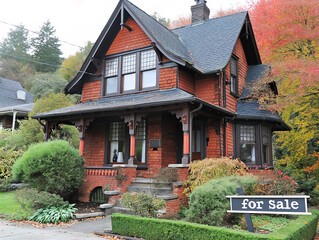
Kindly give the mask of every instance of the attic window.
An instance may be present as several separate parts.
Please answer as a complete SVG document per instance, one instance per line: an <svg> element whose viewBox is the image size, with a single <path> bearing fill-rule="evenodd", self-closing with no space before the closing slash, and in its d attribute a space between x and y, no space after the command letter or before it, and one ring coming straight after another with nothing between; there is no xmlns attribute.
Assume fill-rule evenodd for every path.
<svg viewBox="0 0 319 240"><path fill-rule="evenodd" d="M110 96L117 95L123 93L129 93L148 90L158 88L158 62L156 52L152 49L148 49L140 51L141 50L128 54L119 54L115 57L105 59L104 84L102 95L105 96Z"/></svg>
<svg viewBox="0 0 319 240"><path fill-rule="evenodd" d="M234 56L232 56L230 62L230 93L236 96L237 98L238 94L238 58Z"/></svg>

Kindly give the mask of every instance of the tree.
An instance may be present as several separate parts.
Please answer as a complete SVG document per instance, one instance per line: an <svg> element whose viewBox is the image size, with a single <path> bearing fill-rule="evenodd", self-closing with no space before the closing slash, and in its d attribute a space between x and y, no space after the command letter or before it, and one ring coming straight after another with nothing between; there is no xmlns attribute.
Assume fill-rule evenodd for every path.
<svg viewBox="0 0 319 240"><path fill-rule="evenodd" d="M13 29L11 29L7 36L0 45L0 50L3 55L1 53L1 58L5 59L9 58L13 58L4 54L6 54L21 58L30 59L29 49L29 45L28 32L24 27L22 24L17 27ZM29 62L21 60L20 61L21 63L26 64Z"/></svg>
<svg viewBox="0 0 319 240"><path fill-rule="evenodd" d="M173 29L184 26L192 24L191 23L191 15L187 15L189 16L182 16L175 20L171 21L170 28Z"/></svg>
<svg viewBox="0 0 319 240"><path fill-rule="evenodd" d="M51 24L49 20L44 23L40 29L38 36L31 39L31 45L33 49L33 56L34 60L45 63L50 64L55 66L51 66L40 64L35 64L35 67L38 72L53 72L57 70L59 65L60 65L62 61L61 57L60 57L62 53L60 49L59 39L55 35L55 29Z"/></svg>
<svg viewBox="0 0 319 240"><path fill-rule="evenodd" d="M154 12L154 13L150 15L152 17L160 23L167 28L171 27L170 26L170 19L166 19L166 18L161 16L158 12Z"/></svg>
<svg viewBox="0 0 319 240"><path fill-rule="evenodd" d="M275 152L279 164L291 167L297 172L301 173L305 177L311 177L319 179L317 173L319 145L318 143L319 135L319 68L318 53L319 33L318 29L319 25L319 6L316 0L293 0L289 1L281 0L261 0L251 5L250 14L258 45L260 49L262 59L271 63L272 67L272 73L267 77L259 80L254 87L253 95L257 96L261 106L273 110L279 111L284 121L290 125L292 129L290 132L281 132L275 134L276 144ZM275 80L277 83L279 94L275 100L265 90L266 83Z"/></svg>
<svg viewBox="0 0 319 240"><path fill-rule="evenodd" d="M63 67L60 71L63 78L68 81L72 80L74 76L75 76L77 72L75 71L79 71L85 60L92 48L94 44L89 41L84 48L77 52L73 55L69 57L63 61L61 66Z"/></svg>
<svg viewBox="0 0 319 240"><path fill-rule="evenodd" d="M61 78L59 72L54 72L56 73L38 73L32 76L27 80L29 85L31 85L31 93L37 98L46 97L49 93L53 92L54 93L58 93L62 92L63 88L67 85L67 81L65 79Z"/></svg>
<svg viewBox="0 0 319 240"><path fill-rule="evenodd" d="M319 41L318 43L319 33L318 29L319 25L319 5L317 0L292 0L288 1L282 0L260 0L250 5L250 15L256 37L261 53L261 58L267 60L276 59L289 56L292 57L318 57Z"/></svg>

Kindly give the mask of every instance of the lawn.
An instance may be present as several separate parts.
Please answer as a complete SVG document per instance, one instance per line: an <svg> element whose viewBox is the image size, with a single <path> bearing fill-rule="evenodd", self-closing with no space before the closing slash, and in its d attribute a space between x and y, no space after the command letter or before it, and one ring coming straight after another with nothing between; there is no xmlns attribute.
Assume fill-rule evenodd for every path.
<svg viewBox="0 0 319 240"><path fill-rule="evenodd" d="M0 215L5 214L5 217L11 219L20 220L25 219L31 216L33 213L32 211L28 211L23 209L16 200L15 197L15 191L11 191L13 192L1 192L0 195Z"/></svg>

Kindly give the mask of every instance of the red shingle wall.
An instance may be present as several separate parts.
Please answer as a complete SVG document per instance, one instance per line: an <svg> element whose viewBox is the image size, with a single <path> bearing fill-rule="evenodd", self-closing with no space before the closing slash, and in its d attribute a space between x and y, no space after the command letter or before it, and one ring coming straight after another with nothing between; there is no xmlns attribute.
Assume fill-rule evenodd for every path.
<svg viewBox="0 0 319 240"><path fill-rule="evenodd" d="M93 121L85 133L84 146L84 152L83 156L85 159L85 165L90 167L95 166L99 166L99 167L104 165L105 140L106 125L104 122L100 121Z"/></svg>
<svg viewBox="0 0 319 240"><path fill-rule="evenodd" d="M177 162L177 156L176 152L177 146L177 132L179 128L177 127L178 122L175 116L171 115L172 114L168 114L163 116L163 122L162 127L163 125L162 132L162 146L163 150L162 155L162 162L161 167L164 168L168 166L170 164L176 164Z"/></svg>
<svg viewBox="0 0 319 240"><path fill-rule="evenodd" d="M125 23L127 25L132 28L131 32L127 29L123 27L123 28L118 34L109 49L106 54L107 55L118 53L135 49L140 48L151 45L151 41L149 38L140 27L133 19L134 18L129 17Z"/></svg>
<svg viewBox="0 0 319 240"><path fill-rule="evenodd" d="M177 86L177 67L173 68L160 69L159 76L159 88L162 89L176 88Z"/></svg>
<svg viewBox="0 0 319 240"><path fill-rule="evenodd" d="M81 102L85 102L95 100L99 98L100 98L101 92L101 81L95 81L93 82L86 82L83 84L82 93Z"/></svg>
<svg viewBox="0 0 319 240"><path fill-rule="evenodd" d="M235 46L233 53L233 54L239 58L238 63L238 84L239 96L241 95L243 87L244 87L245 79L247 74L248 66L243 47L240 39L238 39ZM226 85L226 107L227 109L232 111L236 111L237 100L234 96L230 94L230 85ZM225 70L226 74L227 81L230 81L230 65L228 64Z"/></svg>
<svg viewBox="0 0 319 240"><path fill-rule="evenodd" d="M180 88L192 94L195 94L195 85L194 76L180 69L179 72L179 88Z"/></svg>
<svg viewBox="0 0 319 240"><path fill-rule="evenodd" d="M195 81L195 96L199 98L213 104L218 105L218 82L219 80L218 76L214 75L210 75L205 77L197 78Z"/></svg>
<svg viewBox="0 0 319 240"><path fill-rule="evenodd" d="M213 122L214 122L218 121L216 120L209 119L208 122L207 136L209 139L208 145L207 148L207 158L215 158L220 157L220 139L221 135L217 135L216 132Z"/></svg>
<svg viewBox="0 0 319 240"><path fill-rule="evenodd" d="M234 141L233 137L234 139L233 130L233 122L232 124L231 122L227 124L226 131L227 147L227 151L226 156L230 157L234 155Z"/></svg>

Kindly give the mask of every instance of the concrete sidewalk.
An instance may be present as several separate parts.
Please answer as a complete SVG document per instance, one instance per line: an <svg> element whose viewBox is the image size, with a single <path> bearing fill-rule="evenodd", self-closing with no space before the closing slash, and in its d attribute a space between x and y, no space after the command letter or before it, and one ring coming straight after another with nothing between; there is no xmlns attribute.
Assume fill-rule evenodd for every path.
<svg viewBox="0 0 319 240"><path fill-rule="evenodd" d="M102 238L91 235L95 232L103 232L107 229L111 229L111 223L110 216L105 217L88 221L75 222L68 227L49 227L41 228L33 226L29 224L20 225L17 223L12 223L8 221L4 220L0 220L0 239L11 240L67 240L99 240Z"/></svg>

